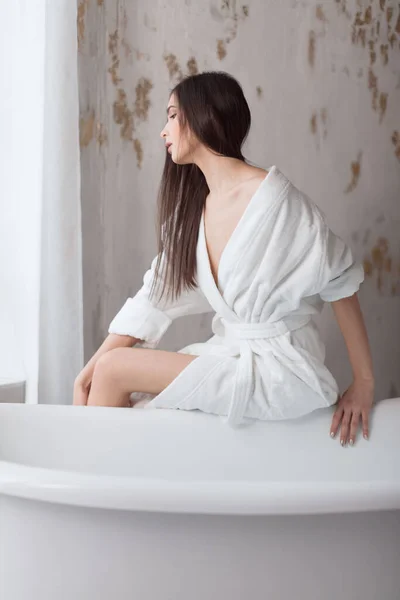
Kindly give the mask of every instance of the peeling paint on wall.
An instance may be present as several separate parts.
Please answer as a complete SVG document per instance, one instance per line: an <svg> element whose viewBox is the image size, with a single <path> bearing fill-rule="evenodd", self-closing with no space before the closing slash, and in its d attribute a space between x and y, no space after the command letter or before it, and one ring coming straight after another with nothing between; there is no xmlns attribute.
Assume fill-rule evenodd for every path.
<svg viewBox="0 0 400 600"><path fill-rule="evenodd" d="M134 148L137 158L137 164L138 168L141 168L143 160L143 149L140 140L134 138L133 143Z"/></svg>
<svg viewBox="0 0 400 600"><path fill-rule="evenodd" d="M79 126L80 146L83 147L87 147L93 138L94 136L95 114L94 110L92 110L89 115L85 118L84 116L80 118Z"/></svg>
<svg viewBox="0 0 400 600"><path fill-rule="evenodd" d="M320 109L319 114L316 110L313 113L310 120L310 128L312 135L317 135L320 131L320 135L317 141L317 147L319 150L319 142L320 138L326 139L327 135L327 110L324 106L324 108Z"/></svg>
<svg viewBox="0 0 400 600"><path fill-rule="evenodd" d="M322 108L320 112L321 116L321 119L324 125L326 126L327 120L327 110L326 108ZM325 138L327 134L327 130L325 127L324 132L324 138Z"/></svg>
<svg viewBox="0 0 400 600"><path fill-rule="evenodd" d="M374 69L376 68L379 48L380 65L385 68L390 64L390 51L394 48L397 38L396 34L393 32L391 23L394 15L394 10L392 6L388 6L385 11L386 1L379 0L380 12L375 3L370 0L368 5L363 12L362 10L357 11L352 22L352 31L351 40L354 45L360 45L364 48L368 48L369 58L369 66L367 82L368 88L371 93L371 103L373 111L379 113L379 123L381 124L386 114L389 98L389 94L380 90L379 87L378 77ZM400 4L398 18L400 28ZM382 12L384 20L382 27Z"/></svg>
<svg viewBox="0 0 400 600"><path fill-rule="evenodd" d="M311 132L314 134L318 133L317 132L317 114L314 112L311 118L310 122Z"/></svg>
<svg viewBox="0 0 400 600"><path fill-rule="evenodd" d="M175 78L177 81L181 81L184 76L182 69L178 62L176 55L172 54L164 54L163 58L169 72L169 75L171 79ZM199 71L197 63L196 58L192 56L188 60L186 64L187 70L187 75L196 75Z"/></svg>
<svg viewBox="0 0 400 600"><path fill-rule="evenodd" d="M372 264L371 264L370 260L366 259L365 258L363 262L364 270L365 274L367 277L372 276L373 270Z"/></svg>
<svg viewBox="0 0 400 600"><path fill-rule="evenodd" d="M138 83L136 87L136 96L134 112L135 116L142 120L147 120L148 114L149 109L151 104L149 97L149 93L153 86L152 82L145 78L141 78Z"/></svg>
<svg viewBox="0 0 400 600"><path fill-rule="evenodd" d="M121 125L121 130L120 132L121 138L127 141L132 141L133 137L134 126L133 119L133 112L128 108L126 92L122 89L119 88L117 98L113 104L113 117L116 124Z"/></svg>
<svg viewBox="0 0 400 600"><path fill-rule="evenodd" d="M78 46L78 50L81 50L84 42L85 34L85 22L86 12L88 4L88 0L80 0L78 4L77 15L77 32Z"/></svg>
<svg viewBox="0 0 400 600"><path fill-rule="evenodd" d="M126 8L125 7L123 11L122 25L121 29L122 33L121 40L121 46L124 50L125 57L129 60L130 64L131 63L132 57L132 48L131 44L127 41L128 16Z"/></svg>
<svg viewBox="0 0 400 600"><path fill-rule="evenodd" d="M108 135L104 124L100 122L96 122L96 140L100 148L108 143Z"/></svg>
<svg viewBox="0 0 400 600"><path fill-rule="evenodd" d="M133 51L131 45L127 42L125 38L124 37L121 41L121 46L123 47L126 59L127 58L131 63L132 55Z"/></svg>
<svg viewBox="0 0 400 600"><path fill-rule="evenodd" d="M387 107L388 95L387 93L380 93L379 100L379 123L381 123L386 112Z"/></svg>
<svg viewBox="0 0 400 600"><path fill-rule="evenodd" d="M395 33L398 35L400 35L400 9L399 12L395 28Z"/></svg>
<svg viewBox="0 0 400 600"><path fill-rule="evenodd" d="M399 260L397 268L389 250L389 243L386 237L380 237L372 248L369 255L364 258L363 264L366 277L371 278L376 276L376 286L378 291L382 294L394 296L400 295L400 262Z"/></svg>
<svg viewBox="0 0 400 600"><path fill-rule="evenodd" d="M398 131L397 130L393 132L391 139L393 144L395 148L395 155L399 161L400 159L400 135Z"/></svg>
<svg viewBox="0 0 400 600"><path fill-rule="evenodd" d="M372 106L373 110L377 111L377 105L378 93L377 78L373 72L372 68L370 68L368 74L368 88L373 91L372 92Z"/></svg>
<svg viewBox="0 0 400 600"><path fill-rule="evenodd" d="M108 142L108 136L104 124L97 120L95 116L95 111L92 109L86 117L81 117L79 123L80 147L83 148L87 147L93 139L96 139L97 144L101 147Z"/></svg>
<svg viewBox="0 0 400 600"><path fill-rule="evenodd" d="M223 60L225 57L227 53L225 44L224 40L219 39L218 41L217 39L217 55L219 59L219 60Z"/></svg>
<svg viewBox="0 0 400 600"><path fill-rule="evenodd" d="M389 49L389 45L387 44L381 44L380 48L380 52L382 59L383 64L385 67L388 63L389 59L388 53Z"/></svg>
<svg viewBox="0 0 400 600"><path fill-rule="evenodd" d="M347 0L335 0L337 5L338 5L339 11L340 14L344 14L350 21L351 18L351 13L348 11L347 6Z"/></svg>
<svg viewBox="0 0 400 600"><path fill-rule="evenodd" d="M239 20L246 20L249 16L249 9L248 5L243 5L240 10L239 3L235 0L211 0L210 5L210 13L212 18L220 24L222 24L224 34L224 37L217 39L217 57L221 60L226 57L227 52L226 45L232 42L237 36Z"/></svg>
<svg viewBox="0 0 400 600"><path fill-rule="evenodd" d="M187 66L188 72L190 75L195 75L199 73L198 68L196 60L194 57L191 57L187 62Z"/></svg>
<svg viewBox="0 0 400 600"><path fill-rule="evenodd" d="M143 121L147 120L149 111L151 104L149 96L150 91L153 87L152 81L142 76L138 82L135 89L135 100L133 104L129 101L127 91L118 85L124 80L119 76L120 62L120 46L124 51L125 57L130 62L132 59L133 49L128 40L128 27L129 23L127 9L124 7L120 31L118 28L118 18L117 21L117 26L113 33L109 34L108 48L108 52L111 57L111 65L108 70L110 74L114 86L119 88L116 91L116 97L113 103L113 119L116 124L120 126L120 136L122 140L132 142L132 148L136 154L138 167L141 168L143 160L143 149L140 139L134 138L135 128L135 118ZM98 142L100 146L108 141L108 137L103 127L99 133ZM144 57L150 61L150 56L135 49L136 57L139 60ZM176 57L169 55L169 57L165 57L170 68L173 69L171 65Z"/></svg>
<svg viewBox="0 0 400 600"><path fill-rule="evenodd" d="M134 106L130 108L126 91L122 87L118 88L116 98L113 103L113 119L116 124L120 126L120 137L125 141L132 142L132 146L136 154L138 167L141 168L143 160L143 150L142 145L139 139L134 139L135 126L134 117L143 120L147 120L150 104L149 93L153 86L150 80L142 77L136 85L136 96ZM113 84L116 86L123 81L119 74L120 61L119 54L119 43L124 49L126 58L130 59L132 56L132 47L126 40L126 33L128 25L128 18L126 9L124 9L122 24L122 35L121 39L118 27L113 33L109 34L108 52L111 56L112 63L108 71L110 73ZM100 146L108 142L108 137L104 128L101 128L97 140ZM136 52L137 57L141 57L146 55Z"/></svg>
<svg viewBox="0 0 400 600"><path fill-rule="evenodd" d="M148 61L150 61L150 54L148 53L143 53L136 49L134 49L135 54L136 58L138 61L144 59Z"/></svg>
<svg viewBox="0 0 400 600"><path fill-rule="evenodd" d="M316 7L316 15L317 19L322 21L323 22L327 22L327 19L324 12L321 4L318 4Z"/></svg>
<svg viewBox="0 0 400 600"><path fill-rule="evenodd" d="M118 74L118 70L120 62L118 54L118 43L119 35L118 30L115 30L113 34L109 34L108 50L111 56L112 62L111 67L109 67L108 71L111 75L112 81L116 87L122 80Z"/></svg>
<svg viewBox="0 0 400 600"><path fill-rule="evenodd" d="M182 71L178 63L176 55L172 54L164 54L164 60L166 64L171 79L175 77L176 76L178 80L181 80L183 77Z"/></svg>
<svg viewBox="0 0 400 600"><path fill-rule="evenodd" d="M357 159L357 160L351 163L351 174L352 176L351 181L348 186L345 190L345 193L349 193L353 191L357 185L360 177L361 171L361 162L362 152L359 152Z"/></svg>

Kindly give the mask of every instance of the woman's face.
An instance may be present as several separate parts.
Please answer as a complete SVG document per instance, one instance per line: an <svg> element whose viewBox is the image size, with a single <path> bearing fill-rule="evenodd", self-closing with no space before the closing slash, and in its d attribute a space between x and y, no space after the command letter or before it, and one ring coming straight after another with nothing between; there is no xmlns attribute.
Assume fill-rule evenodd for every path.
<svg viewBox="0 0 400 600"><path fill-rule="evenodd" d="M181 130L180 121L180 113L177 100L174 94L172 94L167 105L167 122L160 135L166 145L171 144L167 151L171 156L172 160L177 164L188 164L193 162L191 157L193 152L193 144L191 144L191 136Z"/></svg>

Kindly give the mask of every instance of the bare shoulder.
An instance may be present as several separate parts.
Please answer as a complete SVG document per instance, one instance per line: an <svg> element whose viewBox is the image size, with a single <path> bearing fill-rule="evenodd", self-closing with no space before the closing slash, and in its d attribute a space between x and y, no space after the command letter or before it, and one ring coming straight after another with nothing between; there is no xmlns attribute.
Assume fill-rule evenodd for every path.
<svg viewBox="0 0 400 600"><path fill-rule="evenodd" d="M252 197L260 185L265 179L269 172L268 170L250 166L248 166L240 172L240 180L233 188L223 195L218 197L218 203L213 206L218 209L222 208L225 210L227 205L231 209L237 204L246 203L250 197ZM209 193L206 197L206 205L214 203L211 199L212 195L213 194Z"/></svg>
<svg viewBox="0 0 400 600"><path fill-rule="evenodd" d="M249 166L247 170L247 176L250 178L260 179L264 179L267 175L269 171L267 169L263 169L258 167L253 167Z"/></svg>
<svg viewBox="0 0 400 600"><path fill-rule="evenodd" d="M248 171L248 177L246 177L243 186L243 190L247 193L251 193L255 191L260 184L266 177L270 171L263 169L254 167L250 167Z"/></svg>

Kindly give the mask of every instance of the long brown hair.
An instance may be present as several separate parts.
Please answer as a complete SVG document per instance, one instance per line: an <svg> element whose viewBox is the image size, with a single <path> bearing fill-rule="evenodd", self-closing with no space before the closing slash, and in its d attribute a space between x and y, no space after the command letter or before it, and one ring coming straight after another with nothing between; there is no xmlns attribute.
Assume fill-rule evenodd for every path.
<svg viewBox="0 0 400 600"><path fill-rule="evenodd" d="M196 251L198 233L202 211L209 191L204 175L196 164L175 164L166 149L165 163L157 197L157 217L158 257L150 297L161 279L163 284L159 300L163 296L166 288L173 299L177 298L184 288L193 289L196 285ZM180 129L181 134L190 130L202 144L222 156L235 158L246 162L241 149L251 126L251 114L241 86L229 73L211 71L185 77L170 91L170 97L173 93L178 100Z"/></svg>

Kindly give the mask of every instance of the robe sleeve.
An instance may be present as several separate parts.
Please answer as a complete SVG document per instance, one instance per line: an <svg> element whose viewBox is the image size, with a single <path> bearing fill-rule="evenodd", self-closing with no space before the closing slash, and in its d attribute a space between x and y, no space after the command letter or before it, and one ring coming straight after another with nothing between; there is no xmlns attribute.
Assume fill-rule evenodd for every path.
<svg viewBox="0 0 400 600"><path fill-rule="evenodd" d="M358 291L360 286L364 279L364 269L361 264L355 261L350 247L344 242L342 238L334 233L327 224L325 216L321 210L317 208L318 216L317 222L320 229L321 249L321 261L318 282L318 292L321 299L325 302L333 302L352 295Z"/></svg>
<svg viewBox="0 0 400 600"><path fill-rule="evenodd" d="M158 256L154 256L150 267L143 276L143 284L134 297L128 298L109 326L108 332L137 338L143 341L142 347L149 348L156 347L174 319L186 315L211 312L213 309L199 287L189 290L185 290L173 301L165 296L159 301L157 295L162 283L162 275L164 271L161 264L160 279L157 283L156 291L150 300L149 294L155 274L155 268Z"/></svg>

